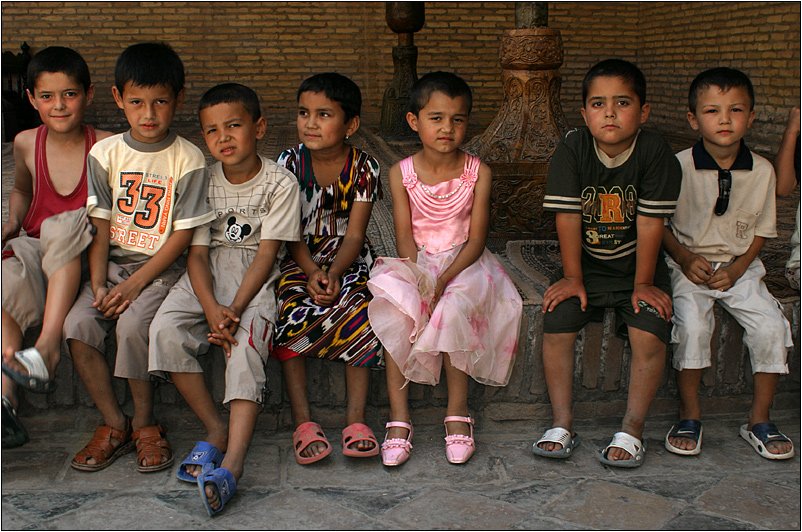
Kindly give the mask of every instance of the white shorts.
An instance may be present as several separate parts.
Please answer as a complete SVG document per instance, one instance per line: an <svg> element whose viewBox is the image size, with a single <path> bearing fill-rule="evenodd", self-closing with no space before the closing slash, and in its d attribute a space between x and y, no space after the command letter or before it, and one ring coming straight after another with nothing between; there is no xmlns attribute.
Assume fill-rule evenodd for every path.
<svg viewBox="0 0 802 532"><path fill-rule="evenodd" d="M787 349L794 346L790 326L783 314L780 304L769 292L762 279L765 275L765 269L759 258L754 259L740 279L727 291L710 290L704 285L693 284L684 274L680 266L666 255L672 281L674 313L671 341L674 345L673 367L678 370L707 368L711 365L711 339L715 325L713 307L717 301L744 329L743 341L749 350L753 373L768 373L787 374Z"/></svg>

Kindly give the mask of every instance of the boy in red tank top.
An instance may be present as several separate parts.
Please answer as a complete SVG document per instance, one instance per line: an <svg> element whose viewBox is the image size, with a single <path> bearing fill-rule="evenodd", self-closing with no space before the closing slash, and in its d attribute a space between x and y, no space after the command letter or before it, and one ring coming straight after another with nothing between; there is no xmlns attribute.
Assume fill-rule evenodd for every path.
<svg viewBox="0 0 802 532"><path fill-rule="evenodd" d="M82 123L86 107L92 100L94 92L86 62L78 53L68 48L53 46L40 51L29 64L27 78L32 88L27 91L29 99L44 125L19 133L14 140L15 184L9 196L9 218L2 228L2 448L23 445L29 439L16 414L18 405L17 386L36 392L49 392L55 389L54 371L59 361L64 319L76 296L81 280L81 254L91 241L91 227L86 216L86 155L95 141L110 136L110 132L96 130ZM25 330L41 325L42 329L34 347L21 351Z"/></svg>

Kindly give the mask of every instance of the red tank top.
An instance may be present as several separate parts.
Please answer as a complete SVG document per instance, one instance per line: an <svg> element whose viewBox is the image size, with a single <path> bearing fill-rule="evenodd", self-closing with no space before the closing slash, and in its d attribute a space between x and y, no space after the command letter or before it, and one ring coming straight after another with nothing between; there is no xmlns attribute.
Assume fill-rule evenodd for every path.
<svg viewBox="0 0 802 532"><path fill-rule="evenodd" d="M36 131L35 160L35 174L34 195L30 207L22 225L27 235L34 238L39 238L41 223L47 218L66 211L75 210L86 205L87 193L86 168L86 156L84 160L84 165L80 180L75 189L67 195L60 195L53 186L49 175L46 150L47 126L41 124ZM96 141L95 131L92 126L82 125L85 141L85 151L87 155Z"/></svg>

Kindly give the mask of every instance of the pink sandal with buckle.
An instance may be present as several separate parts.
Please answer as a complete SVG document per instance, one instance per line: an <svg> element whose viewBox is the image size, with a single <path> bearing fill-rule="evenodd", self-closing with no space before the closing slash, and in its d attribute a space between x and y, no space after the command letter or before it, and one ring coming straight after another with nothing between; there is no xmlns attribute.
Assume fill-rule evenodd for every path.
<svg viewBox="0 0 802 532"><path fill-rule="evenodd" d="M461 416L447 416L444 421L444 425L448 422L463 422L468 424L470 428L470 436L459 434L448 435L448 426L446 424L445 450L448 461L453 464L461 464L467 462L473 454L475 450L475 444L473 436L473 428L474 420L469 416L465 417Z"/></svg>
<svg viewBox="0 0 802 532"><path fill-rule="evenodd" d="M385 466L397 466L402 464L409 458L412 447L411 441L413 433L413 429L411 424L402 422L392 421L386 424L386 430L395 427L404 428L408 430L408 434L407 438L395 438L387 439L387 432L385 435L385 439L381 446L381 451L382 461Z"/></svg>

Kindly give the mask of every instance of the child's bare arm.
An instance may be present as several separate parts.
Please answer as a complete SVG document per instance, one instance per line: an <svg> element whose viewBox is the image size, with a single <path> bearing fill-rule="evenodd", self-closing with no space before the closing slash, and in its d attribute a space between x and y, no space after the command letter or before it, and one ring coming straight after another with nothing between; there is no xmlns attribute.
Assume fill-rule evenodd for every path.
<svg viewBox="0 0 802 532"><path fill-rule="evenodd" d="M800 107L793 107L789 112L787 124L775 159L776 181L776 196L780 197L784 197L790 194L796 185L796 176L794 164L794 160L797 138L800 133Z"/></svg>
<svg viewBox="0 0 802 532"><path fill-rule="evenodd" d="M22 227L22 223L29 210L33 196L33 175L27 163L34 148L35 138L35 130L29 130L19 133L14 139L13 152L15 168L14 186L9 195L9 219L2 227L2 245L4 246L7 240L18 236Z"/></svg>
<svg viewBox="0 0 802 532"><path fill-rule="evenodd" d="M102 301L108 293L107 282L109 242L109 236L110 224L109 220L93 217L90 218L96 230L87 252L88 265L90 273L90 280L92 289L95 296L94 306L98 308ZM113 312L102 311L107 317L111 317Z"/></svg>
<svg viewBox="0 0 802 532"><path fill-rule="evenodd" d="M736 258L728 265L715 270L710 280L707 284L709 288L716 290L725 291L732 287L735 283L744 273L763 247L766 239L763 237L755 236L750 246L744 254Z"/></svg>
<svg viewBox="0 0 802 532"><path fill-rule="evenodd" d="M578 213L557 212L555 216L556 225L560 247L563 271L563 278L550 286L544 294L542 308L543 312L551 312L559 303L572 297L578 297L583 311L587 308L587 296L583 281L583 274L581 264L582 236L582 215Z"/></svg>
<svg viewBox="0 0 802 532"><path fill-rule="evenodd" d="M373 202L360 202L353 203L350 211L347 229L335 258L326 273L326 278L321 281L324 290L313 295L316 303L323 306L333 305L339 297L341 280L344 273L351 267L363 248L367 226L372 210Z"/></svg>
<svg viewBox="0 0 802 532"><path fill-rule="evenodd" d="M662 217L636 216L637 229L636 264L633 292L631 299L633 308L637 314L640 310L638 302L643 301L655 308L663 319L670 320L673 308L671 298L663 291L653 285L655 269L662 240L664 223Z"/></svg>
<svg viewBox="0 0 802 532"><path fill-rule="evenodd" d="M187 270L192 288L204 311L209 331L207 336L210 342L222 347L228 357L231 353L231 345L222 332L223 324L229 317L234 315L233 311L224 305L219 304L215 296L213 278L209 264L209 247L205 245L192 245L189 249L187 260ZM235 323L239 321L238 315L236 319Z"/></svg>
<svg viewBox="0 0 802 532"><path fill-rule="evenodd" d="M708 282L714 270L712 264L703 257L690 251L679 242L669 227L665 226L663 229L663 238L662 242L665 250L672 259L681 267L684 274L689 280L695 284L704 284Z"/></svg>
<svg viewBox="0 0 802 532"><path fill-rule="evenodd" d="M232 302L229 306L239 317L244 310L260 290L267 280L272 270L282 242L278 240L265 239L260 242L255 258L246 271L239 288Z"/></svg>
<svg viewBox="0 0 802 532"><path fill-rule="evenodd" d="M416 262L417 258L417 249L412 235L411 216L408 194L403 184L403 178L400 166L397 162L389 171L389 178L390 190L393 201L393 217L395 232L398 258L409 258L410 261Z"/></svg>
<svg viewBox="0 0 802 532"><path fill-rule="evenodd" d="M478 179L474 188L474 197L472 205L470 227L468 240L452 263L438 278L431 307L434 308L442 295L448 283L466 268L478 260L484 251L489 227L492 173L489 167L481 162L478 172Z"/></svg>

